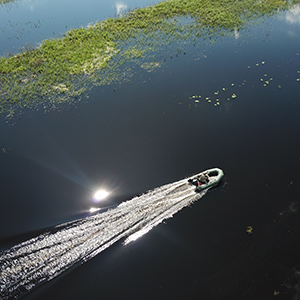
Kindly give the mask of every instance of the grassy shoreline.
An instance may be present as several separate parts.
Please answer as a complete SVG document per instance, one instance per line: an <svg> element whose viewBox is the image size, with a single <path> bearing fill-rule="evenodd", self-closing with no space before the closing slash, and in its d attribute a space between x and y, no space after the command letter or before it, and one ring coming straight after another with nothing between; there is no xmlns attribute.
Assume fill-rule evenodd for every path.
<svg viewBox="0 0 300 300"><path fill-rule="evenodd" d="M120 18L110 18L85 28L73 29L67 32L63 38L44 41L39 48L27 50L11 57L0 57L0 112L4 112L14 106L21 108L26 108L42 101L57 103L67 101L85 91L90 82L98 84L105 84L111 82L112 78L118 78L117 69L122 63L138 59L142 60L146 53L158 47L161 42L168 43L189 38L191 33L197 36L216 36L223 35L242 28L250 22L260 17L275 14L280 11L289 9L292 5L300 3L300 0L287 1L279 0L241 0L237 1L229 0L168 0L149 7L137 9Z"/></svg>

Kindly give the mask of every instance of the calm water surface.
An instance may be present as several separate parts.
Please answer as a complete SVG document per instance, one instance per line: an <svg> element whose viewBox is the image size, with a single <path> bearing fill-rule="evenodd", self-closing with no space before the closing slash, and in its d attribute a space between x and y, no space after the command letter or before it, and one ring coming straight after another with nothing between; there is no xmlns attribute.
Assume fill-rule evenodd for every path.
<svg viewBox="0 0 300 300"><path fill-rule="evenodd" d="M43 232L45 228L90 215L89 209L116 205L144 192L215 166L222 168L225 173L224 184L209 192L190 207L183 210L136 241L126 246L118 242L86 263L71 269L27 294L23 299L274 299L299 299L299 204L298 190L300 182L300 102L300 25L299 8L291 11L235 34L235 37L219 39L213 45L200 40L196 47L186 46L186 55L175 56L176 50L171 48L164 64L153 72L137 72L130 82L92 89L87 100L45 114L43 110L27 112L10 120L2 118L0 129L0 148L1 250ZM78 22L74 18L66 25L77 27L117 12L111 7L97 17L94 10L84 12L85 19ZM112 192L105 201L96 204L92 200L93 192L99 188L104 188ZM11 10L20 10L23 4L29 10L29 1L23 1L18 4L11 4ZM35 6L46 5L46 1L31 1ZM246 234L247 226L253 226L253 235ZM63 32L64 28L60 27L54 32ZM213 102L204 101L209 96Z"/></svg>

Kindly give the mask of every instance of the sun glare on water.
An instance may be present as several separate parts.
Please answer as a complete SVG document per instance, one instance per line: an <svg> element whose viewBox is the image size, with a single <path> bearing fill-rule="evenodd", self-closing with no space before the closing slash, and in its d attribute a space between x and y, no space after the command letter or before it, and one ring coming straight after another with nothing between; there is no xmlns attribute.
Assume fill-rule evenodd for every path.
<svg viewBox="0 0 300 300"><path fill-rule="evenodd" d="M105 190L101 189L101 190L96 191L93 198L94 200L94 201L98 202L106 198L109 194L110 193Z"/></svg>

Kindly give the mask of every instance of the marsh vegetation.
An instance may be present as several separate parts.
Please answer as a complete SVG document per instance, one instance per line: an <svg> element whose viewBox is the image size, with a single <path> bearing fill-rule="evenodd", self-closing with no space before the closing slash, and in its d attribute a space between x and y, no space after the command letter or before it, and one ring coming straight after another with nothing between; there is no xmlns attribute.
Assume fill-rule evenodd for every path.
<svg viewBox="0 0 300 300"><path fill-rule="evenodd" d="M63 38L46 40L37 48L24 47L23 51L19 54L0 58L0 99L0 112L12 111L12 107L24 108L33 107L41 102L45 102L54 106L58 103L72 100L94 85L109 84L114 81L124 79L122 68L125 62L136 63L146 70L151 70L160 63L155 55L150 57L158 48L174 42L179 43L184 40L194 42L200 37L211 39L234 33L250 22L254 22L257 18L274 14L281 10L289 9L293 5L300 2L299 0L288 1L276 0L255 1L251 0L234 1L230 0L223 1L191 0L168 0L153 6L134 10L121 17L107 19L84 28L73 29L64 34ZM184 53L184 48L181 47L179 52Z"/></svg>

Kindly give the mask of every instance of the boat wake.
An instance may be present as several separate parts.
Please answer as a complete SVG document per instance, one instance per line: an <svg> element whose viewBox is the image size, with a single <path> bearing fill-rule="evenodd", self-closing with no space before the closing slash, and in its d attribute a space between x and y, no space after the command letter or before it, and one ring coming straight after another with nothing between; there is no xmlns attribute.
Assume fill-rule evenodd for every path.
<svg viewBox="0 0 300 300"><path fill-rule="evenodd" d="M45 233L10 248L0 253L0 299L18 298L40 284L54 278L72 266L82 263L92 258L119 240L123 238L125 245L139 238L165 219L170 218L184 207L188 206L205 195L206 191L195 193L193 188L184 180L162 186L122 203L117 207L95 215L62 224Z"/></svg>

